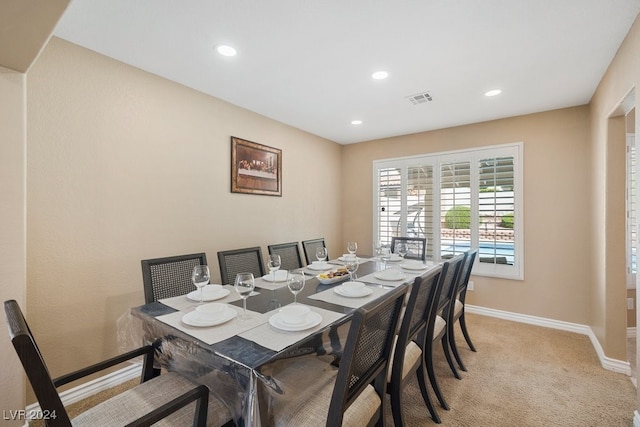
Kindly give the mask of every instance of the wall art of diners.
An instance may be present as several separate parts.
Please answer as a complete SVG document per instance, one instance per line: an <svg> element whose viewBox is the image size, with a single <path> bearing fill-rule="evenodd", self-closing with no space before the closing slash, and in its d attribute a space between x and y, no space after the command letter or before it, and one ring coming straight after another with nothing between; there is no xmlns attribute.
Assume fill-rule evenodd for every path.
<svg viewBox="0 0 640 427"><path fill-rule="evenodd" d="M282 150L232 136L231 141L231 192L277 196L282 196Z"/></svg>

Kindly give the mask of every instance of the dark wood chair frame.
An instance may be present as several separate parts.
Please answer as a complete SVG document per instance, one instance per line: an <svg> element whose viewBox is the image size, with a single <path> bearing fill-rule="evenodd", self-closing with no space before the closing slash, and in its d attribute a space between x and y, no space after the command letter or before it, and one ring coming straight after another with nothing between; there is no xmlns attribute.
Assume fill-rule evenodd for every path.
<svg viewBox="0 0 640 427"><path fill-rule="evenodd" d="M150 303L165 298L183 295L196 289L191 280L191 272L194 265L207 265L206 253L195 253L191 254L174 256L142 260L141 264L143 279L143 283L145 298L145 303ZM184 274L189 274L185 277L180 277L180 280L169 280L163 283L166 278L162 278L158 281L154 280L153 270L159 266L173 267L174 271L179 271Z"/></svg>
<svg viewBox="0 0 640 427"><path fill-rule="evenodd" d="M265 274L264 265L262 257L262 251L260 247L251 247L232 250L219 251L217 254L220 270L221 280L222 284L233 284L237 273L244 272L250 272L254 274L254 277L261 277ZM251 261L255 263L254 264L245 268L236 268L228 263L229 259L239 258L246 255L256 258Z"/></svg>
<svg viewBox="0 0 640 427"><path fill-rule="evenodd" d="M381 403L375 425L383 427L385 419L385 406L384 401L386 390L389 359L402 307L406 293L406 287L399 287L389 292L388 296L381 301L375 301L360 308L354 313L351 323L343 354L341 359L329 408L326 426L330 427L342 425L344 413L370 383L380 398Z"/></svg>
<svg viewBox="0 0 640 427"><path fill-rule="evenodd" d="M302 245L305 256L305 258L307 265L311 264L312 262L316 260L316 248L320 246L326 248L326 246L324 238L318 238L316 239L306 240L302 241ZM330 258L328 252L327 253L327 260L331 259Z"/></svg>
<svg viewBox="0 0 640 427"><path fill-rule="evenodd" d="M393 417L395 426L404 426L403 407L402 403L403 389L411 378L411 375L404 375L405 370L405 357L407 346L414 340L424 353L427 323L431 316L435 316L434 301L439 298L441 283L439 279L442 269L441 265L421 276L416 277L412 286L400 327L394 353L391 370L391 378L387 388L390 398ZM410 367L410 371L415 372L421 391L422 397L433 420L439 417L428 392L424 358L421 356L419 360Z"/></svg>
<svg viewBox="0 0 640 427"><path fill-rule="evenodd" d="M449 311L449 316L447 323L449 338L449 343L453 354L459 366L463 371L468 371L462 360L457 347L455 339L454 327L456 322L459 322L462 333L470 349L475 352L477 352L471 340L467 329L465 315L465 306L466 294L470 277L474 262L478 253L478 248L467 251L464 263L461 268L456 291L452 301L452 305ZM456 298L462 305L461 310L456 313L455 306Z"/></svg>
<svg viewBox="0 0 640 427"><path fill-rule="evenodd" d="M5 316L8 324L10 337L17 354L20 359L41 408L51 414L55 414L55 419L46 420L49 427L71 427L71 421L56 388L140 356L144 357L141 382L152 381L154 377L153 366L154 350L152 346L145 346L140 348L59 377L55 379L51 378L41 353L29 328L18 304L15 300L4 301ZM130 426L148 426L159 421L190 403L196 401L196 406L193 426L206 426L209 393L209 389L203 385L194 386L194 388L179 396L162 406L157 408L131 423Z"/></svg>
<svg viewBox="0 0 640 427"><path fill-rule="evenodd" d="M287 270L293 270L301 268L304 266L298 242L291 242L289 243L285 243L270 245L268 245L268 250L269 254L276 254L280 255L282 264L280 269Z"/></svg>
<svg viewBox="0 0 640 427"><path fill-rule="evenodd" d="M419 256L414 256L409 253L404 257L407 259L414 259L419 260L426 261L426 248L427 240L426 238L408 237L392 237L391 244L391 252L395 254L395 247L396 243L401 241L406 242L408 246L412 246L419 245L421 249Z"/></svg>
<svg viewBox="0 0 640 427"><path fill-rule="evenodd" d="M435 372L433 361L433 349L437 340L441 341L443 350L447 361L456 378L461 379L460 375L457 371L453 362L448 341L448 330L446 324L436 336L435 331L435 322L438 314L446 321L447 310L451 302L451 298L456 285L459 272L464 260L465 254L460 254L443 263L439 281L440 293L434 302L433 316L429 318L426 331L426 335L424 343L425 347L423 352L424 362L427 369L427 373L432 387L441 406L444 410L449 410L449 406L446 401L439 385ZM434 421L441 423L440 417L436 414Z"/></svg>

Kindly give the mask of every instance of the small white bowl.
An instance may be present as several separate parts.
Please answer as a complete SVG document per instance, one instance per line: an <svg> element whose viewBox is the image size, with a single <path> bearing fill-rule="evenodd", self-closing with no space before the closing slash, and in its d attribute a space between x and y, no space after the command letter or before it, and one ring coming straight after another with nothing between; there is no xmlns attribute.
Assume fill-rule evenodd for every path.
<svg viewBox="0 0 640 427"><path fill-rule="evenodd" d="M365 283L353 281L349 281L344 283L340 286L347 292L352 293L361 293L365 286Z"/></svg>
<svg viewBox="0 0 640 427"><path fill-rule="evenodd" d="M222 285L216 284L208 284L202 288L203 293L203 297L207 298L205 297L213 296L219 293L222 289Z"/></svg>
<svg viewBox="0 0 640 427"><path fill-rule="evenodd" d="M197 306L196 310L201 318L210 319L214 319L218 318L228 309L227 304L213 302L215 303L209 303Z"/></svg>
<svg viewBox="0 0 640 427"><path fill-rule="evenodd" d="M280 309L279 312L281 318L283 322L288 324L295 325L303 324L305 322L310 311L309 307L299 304L294 304L292 305L288 305Z"/></svg>

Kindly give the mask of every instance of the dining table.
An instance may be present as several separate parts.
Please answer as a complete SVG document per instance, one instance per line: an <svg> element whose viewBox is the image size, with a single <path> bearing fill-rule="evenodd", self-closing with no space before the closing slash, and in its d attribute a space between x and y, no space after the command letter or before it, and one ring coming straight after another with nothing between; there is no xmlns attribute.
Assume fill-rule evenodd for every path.
<svg viewBox="0 0 640 427"><path fill-rule="evenodd" d="M207 385L215 396L227 405L237 426L269 426L274 402L279 399L296 399L287 393L277 377L300 357L313 357L323 362L327 369L333 369L339 362L353 313L360 307L384 297L390 290L400 286L410 286L417 276L427 273L436 265L432 262L401 260L383 263L376 257L358 255L357 281L366 284L355 296L342 291L349 276L328 277L330 272L344 268L344 257L327 261L323 264L315 263L297 270L305 275L305 286L297 296L297 303L309 307L310 312L303 324L285 323L279 310L294 303L294 296L287 287L286 274L276 274L255 278L255 289L246 300L248 319L243 319L243 302L233 287L229 285L215 287L217 293L209 295L208 301L200 302L197 291L181 296L164 299L132 308L128 316L127 327L136 329L136 333L120 333L120 340L142 339L156 348L155 366L168 371L177 372L195 382ZM202 323L197 316L199 306L208 305L211 301L226 304L226 315L214 322ZM313 372L293 376L302 383L313 380ZM282 375L291 381L292 375Z"/></svg>

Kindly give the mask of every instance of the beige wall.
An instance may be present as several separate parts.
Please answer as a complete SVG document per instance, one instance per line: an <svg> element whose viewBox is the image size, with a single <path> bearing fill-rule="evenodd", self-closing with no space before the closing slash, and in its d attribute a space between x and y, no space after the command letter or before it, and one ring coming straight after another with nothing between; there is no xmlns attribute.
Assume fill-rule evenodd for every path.
<svg viewBox="0 0 640 427"><path fill-rule="evenodd" d="M622 146L624 127L623 119L613 117L620 113L619 106L631 90L638 86L640 74L640 22L636 20L598 87L591 101L590 129L591 135L590 149L592 153L591 164L592 211L594 220L591 262L592 285L590 291L589 321L608 356L624 360L625 350L620 343L624 341L626 322L626 316L620 314L626 312L626 287L619 286L626 281L625 272L620 270L621 258L624 253L624 179L621 175L624 171L624 152ZM636 107L638 98L636 93Z"/></svg>
<svg viewBox="0 0 640 427"><path fill-rule="evenodd" d="M126 65L54 37L28 74L28 276L27 293L33 327L54 374L60 374L116 353L116 320L131 307L144 303L140 259L205 251L215 280L219 279L216 251L258 245L267 253L266 245L325 236L331 253L338 253L342 248L340 191L342 179L340 146ZM283 149L283 197L230 194L230 139L231 135Z"/></svg>
<svg viewBox="0 0 640 427"><path fill-rule="evenodd" d="M471 304L489 308L582 324L588 323L588 269L590 241L588 167L588 107L583 106L536 114L351 145L344 147L345 180L354 185L356 197L343 199L345 218L345 238L360 240L370 248L372 225L372 164L373 160L523 141L524 145L524 199L525 279L521 281L508 280L474 276L475 290L467 294L467 301Z"/></svg>
<svg viewBox="0 0 640 427"><path fill-rule="evenodd" d="M16 299L25 312L26 266L26 237L25 146L26 142L25 125L25 75L0 67L0 198L3 206L0 210L0 275L2 282L0 286L0 301ZM25 382L22 373L22 368L9 339L7 328L3 327L0 342L0 358L2 365L0 372L0 411L7 411L24 409ZM18 421L2 421L10 425L20 425L25 423Z"/></svg>

